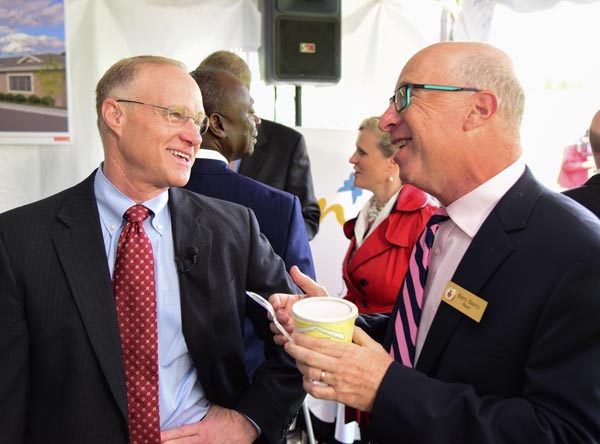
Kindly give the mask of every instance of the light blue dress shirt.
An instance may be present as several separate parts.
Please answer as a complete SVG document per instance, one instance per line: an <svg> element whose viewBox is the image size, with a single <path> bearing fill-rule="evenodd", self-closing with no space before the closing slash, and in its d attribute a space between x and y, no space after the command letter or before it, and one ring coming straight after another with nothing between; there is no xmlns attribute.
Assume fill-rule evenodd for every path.
<svg viewBox="0 0 600 444"><path fill-rule="evenodd" d="M166 191L142 204L152 211L153 215L145 220L143 226L152 244L155 267L157 306L159 372L159 406L161 430L167 429L199 421L205 416L210 405L204 394L182 332L181 308L178 277L174 257L174 245L168 201L168 193ZM101 226L111 277L114 270L118 240L126 222L122 214L135 203L111 184L103 174L101 165L95 176L94 189L101 222Z"/></svg>

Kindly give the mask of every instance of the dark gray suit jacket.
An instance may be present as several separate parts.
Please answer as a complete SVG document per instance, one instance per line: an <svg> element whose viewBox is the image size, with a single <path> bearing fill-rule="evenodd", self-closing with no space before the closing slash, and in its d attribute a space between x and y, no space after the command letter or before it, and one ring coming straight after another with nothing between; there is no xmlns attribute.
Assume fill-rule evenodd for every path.
<svg viewBox="0 0 600 444"><path fill-rule="evenodd" d="M575 188L563 191L564 194L575 200L587 208L599 217L600 217L600 174L597 173L588 179L582 186Z"/></svg>
<svg viewBox="0 0 600 444"><path fill-rule="evenodd" d="M477 323L442 301L430 329L414 371L395 362L390 366L380 386L374 402L371 425L373 436L379 443L442 443L517 444L600 443L600 256L600 221L571 200L540 185L527 170L496 206L480 228L459 264L452 280L488 302L483 318ZM380 316L369 319L371 327L380 333L387 326L387 339L382 342L389 347L393 323Z"/></svg>
<svg viewBox="0 0 600 444"><path fill-rule="evenodd" d="M265 235L274 250L283 260L288 270L296 264L302 272L315 279L315 273L313 260L298 199L297 197L232 171L226 163L220 160L197 158L192 168L191 176L185 188L198 193L246 206L252 209L259 223L261 233ZM257 338L251 326L247 323L245 331L246 346L245 361L249 376L253 374L258 365L264 361L264 342Z"/></svg>
<svg viewBox="0 0 600 444"><path fill-rule="evenodd" d="M272 121L262 120L258 128L258 138L252 155L247 158L241 160L238 171L241 174L247 176L278 189L286 191L299 197L307 233L309 241L318 233L320 218L320 208L314 192L310 163L304 138L302 134L291 128Z"/></svg>
<svg viewBox="0 0 600 444"><path fill-rule="evenodd" d="M111 444L128 443L127 420L127 401L118 329L110 277L93 188L93 174L79 185L43 200L0 215L0 401L0 443L61 443ZM301 375L282 348L274 345L264 310L256 304L246 304L245 288L265 294L295 290L283 263L260 234L257 223L251 211L238 205L198 195L182 189L170 189L169 200L181 296L183 333L206 395L210 401L240 411L256 422L263 432L261 442L280 443L303 398ZM267 343L267 360L257 371L252 384L248 381L243 362L243 329L245 315L252 319L257 332Z"/></svg>

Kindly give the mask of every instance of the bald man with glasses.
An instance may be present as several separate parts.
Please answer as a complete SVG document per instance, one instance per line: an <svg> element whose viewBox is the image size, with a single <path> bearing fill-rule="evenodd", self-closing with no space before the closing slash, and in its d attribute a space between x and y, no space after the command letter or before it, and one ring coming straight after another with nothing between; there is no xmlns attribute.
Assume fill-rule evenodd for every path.
<svg viewBox="0 0 600 444"><path fill-rule="evenodd" d="M403 286L391 315L362 315L350 345L293 333L294 342L287 342L281 334L275 337L296 360L308 393L318 398L334 400L371 414L361 442L385 444L407 443L552 444L600 442L600 226L596 217L568 198L539 184L521 158L520 125L524 107L524 94L507 55L491 45L472 42L445 42L426 47L411 58L400 73L394 94L379 123L399 149L394 158L399 165L401 179L435 196L444 208L434 215L414 250ZM289 308L304 295L275 295L270 298L288 332L294 331ZM305 276L295 272L294 280L309 296L322 295L326 290Z"/></svg>

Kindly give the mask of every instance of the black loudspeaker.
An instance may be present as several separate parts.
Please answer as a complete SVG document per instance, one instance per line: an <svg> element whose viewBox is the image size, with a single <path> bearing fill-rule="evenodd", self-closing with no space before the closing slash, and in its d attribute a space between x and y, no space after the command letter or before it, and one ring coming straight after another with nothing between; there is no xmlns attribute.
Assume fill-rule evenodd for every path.
<svg viewBox="0 0 600 444"><path fill-rule="evenodd" d="M263 77L266 83L309 84L336 84L341 76L341 0L263 0L262 9L263 32L261 57Z"/></svg>

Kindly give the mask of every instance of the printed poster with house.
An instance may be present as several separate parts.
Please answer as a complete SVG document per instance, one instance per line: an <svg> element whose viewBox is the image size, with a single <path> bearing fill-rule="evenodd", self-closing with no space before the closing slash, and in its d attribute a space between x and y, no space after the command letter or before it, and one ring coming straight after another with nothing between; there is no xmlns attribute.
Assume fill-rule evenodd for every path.
<svg viewBox="0 0 600 444"><path fill-rule="evenodd" d="M65 41L64 0L6 0L0 2L0 143L23 144L42 144L71 143L71 138L69 130L66 49Z"/></svg>

